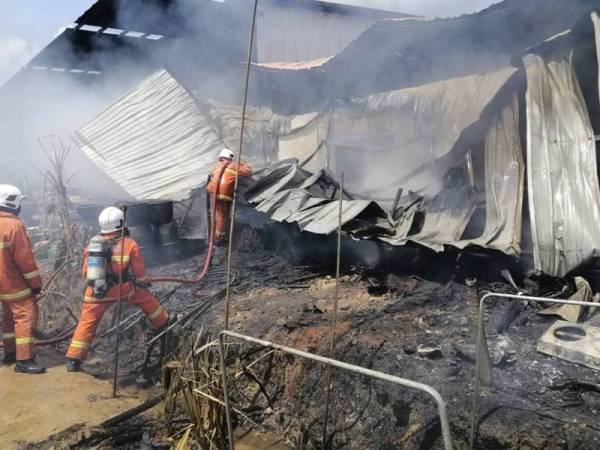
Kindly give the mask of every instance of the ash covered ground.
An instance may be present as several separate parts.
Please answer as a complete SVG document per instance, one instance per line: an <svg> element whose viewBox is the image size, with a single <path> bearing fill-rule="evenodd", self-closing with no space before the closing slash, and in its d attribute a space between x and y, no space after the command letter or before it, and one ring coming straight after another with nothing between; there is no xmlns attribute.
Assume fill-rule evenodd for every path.
<svg viewBox="0 0 600 450"><path fill-rule="evenodd" d="M474 382L475 328L468 287L447 277L432 276L432 269L420 274L394 273L387 268L344 265L340 293L335 359L432 385L446 400L456 448L467 448ZM600 428L596 420L600 402L600 393L580 383L597 383L596 371L537 353L536 342L556 318L538 315L533 305L516 308L505 302L492 302L486 315L494 386L483 391L478 448L485 449L595 449L600 447ZM242 232L234 256L235 279L231 315L231 330L322 355L328 355L335 286L333 259L313 250L301 254L287 241L273 243L272 234L247 229ZM332 386L332 403L327 448L350 449L443 449L435 404L423 394L334 369ZM252 365L252 376L238 378L233 394L234 404L265 432L282 437L293 448L319 448L323 427L326 369L315 363L280 354L274 355L248 344L233 345L230 356ZM182 320L167 341L174 359L177 346L193 340L200 329L214 337L223 328L226 249L218 248L208 280L194 286L156 285L153 289L170 312ZM144 359L148 327L142 320L124 333L121 384L131 384ZM97 346L83 369L100 377L110 377L114 334L97 340ZM152 274L194 275L203 259L203 254L150 268ZM479 295L486 290L515 292L508 284L490 280L479 284ZM155 442L165 441L159 426L153 430ZM335 249L334 239L318 243ZM98 336L111 326L107 318ZM136 309L126 308L124 318ZM239 420L245 428L249 421Z"/></svg>

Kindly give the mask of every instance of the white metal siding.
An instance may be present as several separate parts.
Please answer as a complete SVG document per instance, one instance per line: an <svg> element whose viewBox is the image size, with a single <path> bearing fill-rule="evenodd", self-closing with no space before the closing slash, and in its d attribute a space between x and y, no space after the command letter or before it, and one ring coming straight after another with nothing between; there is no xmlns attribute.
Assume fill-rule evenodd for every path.
<svg viewBox="0 0 600 450"><path fill-rule="evenodd" d="M301 8L287 7L268 3L259 9L257 21L257 62L264 63L290 61L296 62L305 61L331 56L338 53L374 23L376 19L365 16L361 16Z"/></svg>

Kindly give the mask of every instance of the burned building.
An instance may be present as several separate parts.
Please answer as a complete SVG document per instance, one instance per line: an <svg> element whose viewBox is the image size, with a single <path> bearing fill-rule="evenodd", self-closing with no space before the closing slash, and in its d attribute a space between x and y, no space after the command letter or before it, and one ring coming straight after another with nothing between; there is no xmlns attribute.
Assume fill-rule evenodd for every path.
<svg viewBox="0 0 600 450"><path fill-rule="evenodd" d="M516 258L524 272L563 277L594 257L600 241L596 225L600 215L594 125L598 126L597 78L588 74L598 72L592 19L584 1L569 30L527 49L519 49L513 34L495 37L495 46L466 47L473 29L485 29L492 33L508 21L522 22L533 2L525 5L510 2L478 15L430 22L381 22L318 69L257 68L254 96L268 100L250 109L245 144L246 157L256 164L267 164L292 158L297 161L284 168L280 162L272 172L250 192L249 201L278 221L298 223L302 230L326 234L336 229L332 193L318 188L319 174L331 179L343 172L347 175L348 214L344 223L360 218L360 233L392 245L417 244L436 251L478 248L496 250ZM239 109L203 95L165 70L158 72L75 134L75 141L96 164L137 199L162 198L186 201L195 187L202 185L219 148L225 145L235 148L239 127ZM413 60L432 53L426 49L405 61L394 62L398 71L412 76L372 81L367 95L338 98L316 104L317 110L304 112L312 97L287 95L302 114L279 114L287 108L271 94L279 75L283 80L325 78L319 87L344 77L350 54L357 54L355 65L363 70L378 65L364 48L374 44L373 33L383 34L388 42L398 42L397 33L413 36L406 29L430 36L418 42L439 52L441 61L431 60L428 69ZM454 34L452 53L434 44L439 36ZM141 167L164 167L160 175L145 172ZM362 92L360 84L351 84L346 93ZM393 83L402 88L377 92ZM379 52L380 64L392 64ZM547 129L559 130L560 135L550 136ZM365 231L364 218L371 224L369 233ZM428 82L413 87L419 77ZM471 58L468 64L460 59L466 54ZM444 56L463 63L451 64ZM557 215L546 221L549 210ZM544 34L544 27L530 28ZM395 73L391 67L382 74ZM429 75L417 77L418 70ZM545 19L543 8L537 15ZM485 68L485 73L469 74Z"/></svg>
<svg viewBox="0 0 600 450"><path fill-rule="evenodd" d="M139 371L157 384L149 401L124 413L109 408L130 407L126 401L99 397L108 384L96 379L92 389L77 390L62 367L50 367L49 389L6 390L13 408L3 408L0 418L29 423L35 434L7 425L0 435L8 440L37 439L71 424L97 420L90 412L118 415L89 430L74 426L39 446L114 446L179 447L226 448L238 437L228 437L223 402L232 405L239 429L263 429L296 448L451 448L450 437L462 448L596 449L598 440L596 370L600 365L596 347L600 318L588 304L597 289L597 249L600 244L600 191L598 172L600 18L596 0L507 0L476 14L450 19L425 20L319 2L274 2L258 16L257 34L268 31L276 43L260 36L248 62L249 3L228 0L186 9L184 1L99 1L4 88L1 94L18 106L1 126L26 141L59 122L87 165L84 182L103 192L116 185L118 199L128 202L126 223L137 240L139 211L164 203L166 213L154 222L173 239L159 247L139 241L150 266L150 286L175 322L144 341L142 314L124 305L124 320L102 326L84 368L100 378L115 370L113 380L131 384ZM99 209L115 201L99 197L85 207L89 227L77 223L61 265L49 258L42 271L52 268L42 307L44 344L64 351L80 301L82 249L96 226ZM224 146L239 151L255 175L240 193L231 249L215 248L208 232L206 180ZM75 415L40 421L35 404L50 389L60 390L60 406L74 404ZM336 367L331 383L322 365L302 360L308 353L357 365L360 374ZM261 338L244 344L219 346L217 335L225 328ZM435 401L382 380L418 380ZM24 109L48 122L29 129L17 126ZM586 303L543 310L536 305L566 297ZM250 68L249 106L240 107L246 62ZM164 414L142 418L135 415L166 398ZM282 356L280 343L306 352ZM152 344L163 337L167 351L152 352ZM122 337L121 358L112 343L115 336ZM340 225L340 252L331 236ZM289 19L289 30L268 28ZM65 199L62 216L68 221L70 203ZM87 388L90 377L82 373L78 383ZM302 26L308 19L314 27L306 36ZM312 19L314 11L323 11L321 24ZM261 440L251 448L275 448ZM228 379L224 365L237 367ZM361 376L384 373L377 381ZM479 403L480 384L487 388ZM229 401L223 390L231 385Z"/></svg>

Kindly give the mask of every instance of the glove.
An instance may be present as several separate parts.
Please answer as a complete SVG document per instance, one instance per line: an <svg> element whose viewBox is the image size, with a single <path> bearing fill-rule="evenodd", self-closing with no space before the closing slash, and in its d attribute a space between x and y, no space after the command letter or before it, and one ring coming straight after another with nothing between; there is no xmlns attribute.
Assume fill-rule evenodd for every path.
<svg viewBox="0 0 600 450"><path fill-rule="evenodd" d="M40 293L41 293L42 289L41 287L37 288L33 288L32 290L32 294L37 297Z"/></svg>

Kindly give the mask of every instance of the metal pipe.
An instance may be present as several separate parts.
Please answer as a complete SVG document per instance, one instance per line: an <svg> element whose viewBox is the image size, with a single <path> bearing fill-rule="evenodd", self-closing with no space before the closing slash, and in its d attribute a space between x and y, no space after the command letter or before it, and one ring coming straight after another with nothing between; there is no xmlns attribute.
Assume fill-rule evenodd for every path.
<svg viewBox="0 0 600 450"><path fill-rule="evenodd" d="M452 441L445 402L437 390L430 386L425 384L394 376L370 369L346 363L340 361L306 352L271 342L225 330L220 332L219 337L219 344L221 371L223 380L223 388L230 446L230 450L234 450L233 432L233 428L231 420L231 408L228 390L226 383L227 377L226 370L224 337L227 336L231 338L237 339L257 345L311 360L334 367L383 381L392 383L424 392L433 398L437 405L440 421L445 450L453 450Z"/></svg>
<svg viewBox="0 0 600 450"><path fill-rule="evenodd" d="M482 363L480 355L484 351L483 347L486 336L484 320L485 306L486 301L491 298L513 300L524 300L539 303L545 303L582 306L598 307L597 303L572 300L565 300L514 294L496 293L488 292L481 298L479 307L478 328L476 347L475 376L473 406L471 413L471 419L470 442L469 448L473 450L476 442L477 437L480 402L480 396ZM491 376L489 382L491 384ZM488 380L484 380L487 384Z"/></svg>
<svg viewBox="0 0 600 450"><path fill-rule="evenodd" d="M231 283L232 255L234 232L235 218L239 180L239 169L242 160L243 144L246 116L249 85L249 81L253 50L254 46L255 30L258 4L258 0L254 0L250 34L250 39L248 49L246 70L244 86L244 91L242 113L238 154L237 159L238 170L235 171L234 193L232 203L232 207L230 215L230 224L227 263L226 296L225 325L225 329L229 329L229 317L231 294Z"/></svg>
<svg viewBox="0 0 600 450"><path fill-rule="evenodd" d="M122 206L123 216L123 220L121 232L121 250L119 264L118 290L117 319L115 350L113 373L113 398L117 398L117 388L118 366L119 350L121 334L120 331L121 326L122 304L122 293L123 271L124 254L125 244L126 217L127 213L127 206Z"/></svg>
<svg viewBox="0 0 600 450"><path fill-rule="evenodd" d="M336 259L336 276L334 300L333 318L332 322L329 358L334 359L335 353L335 347L339 293L340 268L341 264L341 235L343 208L344 174L342 171L340 179L339 204L338 215L337 240ZM329 415L332 375L332 367L327 365L326 388L326 397L323 430L323 447L327 440L327 427Z"/></svg>

